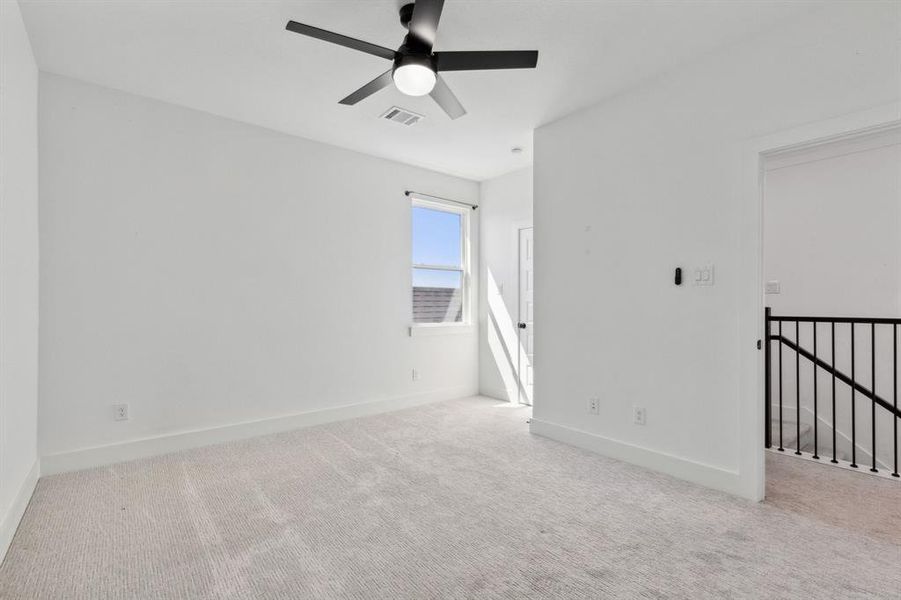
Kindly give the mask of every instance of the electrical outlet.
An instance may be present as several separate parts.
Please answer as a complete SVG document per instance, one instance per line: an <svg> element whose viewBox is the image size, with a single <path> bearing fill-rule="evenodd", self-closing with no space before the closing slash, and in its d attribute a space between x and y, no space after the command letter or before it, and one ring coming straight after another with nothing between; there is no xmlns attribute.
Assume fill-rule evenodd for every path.
<svg viewBox="0 0 901 600"><path fill-rule="evenodd" d="M593 397L588 399L587 408L589 414L593 414L595 415L599 414L600 407L600 403L599 398Z"/></svg>
<svg viewBox="0 0 901 600"><path fill-rule="evenodd" d="M634 424L639 425L646 425L646 410L645 408L637 406L633 408L633 420Z"/></svg>
<svg viewBox="0 0 901 600"><path fill-rule="evenodd" d="M122 421L129 420L129 404L117 404L113 406L113 412L114 420L118 421Z"/></svg>
<svg viewBox="0 0 901 600"><path fill-rule="evenodd" d="M419 381L420 379L420 375L417 369L413 369L412 372L412 381Z"/></svg>

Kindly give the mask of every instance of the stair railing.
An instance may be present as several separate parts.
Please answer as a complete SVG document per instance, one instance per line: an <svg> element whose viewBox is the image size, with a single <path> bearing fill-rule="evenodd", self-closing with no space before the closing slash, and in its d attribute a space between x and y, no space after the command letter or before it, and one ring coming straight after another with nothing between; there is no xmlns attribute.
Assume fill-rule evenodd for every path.
<svg viewBox="0 0 901 600"><path fill-rule="evenodd" d="M819 402L818 375L820 370L831 376L832 456L830 463L837 464L837 433L838 427L836 387L839 382L850 389L850 438L851 458L850 467L857 468L857 436L858 430L857 405L858 395L870 400L871 472L877 473L877 407L886 411L885 415L892 419L892 477L899 477L898 425L901 415L898 405L898 331L901 319L883 318L786 316L773 316L770 306L765 308L765 415L766 421L765 448L773 447L773 364L773 357L777 358L777 385L779 436L777 451L785 451L783 440L784 409L783 384L783 347L794 354L795 378L796 444L795 455L802 455L801 438L801 358L813 365L812 391L813 433L814 444L812 458L819 460ZM877 327L890 327L892 335L891 402L877 393L877 354L876 349ZM857 329L869 329L870 353L870 389L861 384L857 379L856 340ZM836 368L836 324L840 333L846 324L850 330L850 376ZM823 359L818 346L818 330L823 328L820 324L827 324L830 337L830 363ZM810 324L812 341L811 351L801 345L801 323ZM773 342L776 342L777 352L773 353Z"/></svg>

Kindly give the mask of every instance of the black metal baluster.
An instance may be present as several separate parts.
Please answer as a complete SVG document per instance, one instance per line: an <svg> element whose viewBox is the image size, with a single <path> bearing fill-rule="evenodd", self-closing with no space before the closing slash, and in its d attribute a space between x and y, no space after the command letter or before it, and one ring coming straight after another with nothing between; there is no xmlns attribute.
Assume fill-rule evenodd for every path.
<svg viewBox="0 0 901 600"><path fill-rule="evenodd" d="M875 323L871 323L871 382L872 390L871 403L871 435L872 463L871 472L877 473L876 462L876 427L875 406L876 384L875 335Z"/></svg>
<svg viewBox="0 0 901 600"><path fill-rule="evenodd" d="M800 435L800 422L801 418L800 403L800 351L796 349L796 450L795 455L801 455L800 448L800 444L801 440ZM796 337L795 342L799 350L800 349L799 326L799 321L796 321Z"/></svg>
<svg viewBox="0 0 901 600"><path fill-rule="evenodd" d="M765 307L765 330L764 334L765 372L765 448L771 448L772 444L772 427L771 420L772 418L771 401L771 330L770 325L771 307Z"/></svg>
<svg viewBox="0 0 901 600"><path fill-rule="evenodd" d="M852 461L850 466L857 469L856 458L856 393L854 385L856 383L855 374L855 324L851 321L851 378L852 382L851 389L851 414L852 436L851 444L852 454Z"/></svg>
<svg viewBox="0 0 901 600"><path fill-rule="evenodd" d="M813 365L813 395L814 411L813 415L814 431L814 446L813 459L819 459L818 452L818 393L817 378L818 374L817 367L817 323L812 321L813 333L813 354L814 358Z"/></svg>
<svg viewBox="0 0 901 600"><path fill-rule="evenodd" d="M783 361L782 350L783 345L781 341L782 337L782 322L780 319L778 329L780 339L778 346L779 350L778 354L779 360L779 385L778 389L779 393L779 444L778 451L784 451L783 442L783 369L782 365Z"/></svg>
<svg viewBox="0 0 901 600"><path fill-rule="evenodd" d="M897 324L893 324L893 405L896 411L894 416L893 427L894 438L893 439L894 461L894 469L892 476L897 477L901 476L898 471L898 418L897 414L898 402L898 377L897 370L898 366L897 339L898 339Z"/></svg>
<svg viewBox="0 0 901 600"><path fill-rule="evenodd" d="M835 321L831 322L831 339L832 375L832 456L831 463L836 464L838 463L836 456L837 449L836 436L837 421L836 406L836 373L837 363L835 349Z"/></svg>

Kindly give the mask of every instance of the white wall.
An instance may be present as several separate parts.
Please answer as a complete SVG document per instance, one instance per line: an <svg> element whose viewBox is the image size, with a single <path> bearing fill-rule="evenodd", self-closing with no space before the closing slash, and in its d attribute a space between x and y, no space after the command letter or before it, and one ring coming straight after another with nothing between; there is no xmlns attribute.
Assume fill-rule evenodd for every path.
<svg viewBox="0 0 901 600"><path fill-rule="evenodd" d="M532 224L532 168L527 168L481 182L480 212L482 236L481 244L482 292L480 299L480 393L503 400L518 401L517 351L518 293L518 228Z"/></svg>
<svg viewBox="0 0 901 600"><path fill-rule="evenodd" d="M38 469L36 448L38 301L38 184L37 107L38 75L30 44L16 2L0 2L0 561L4 555L35 483Z"/></svg>
<svg viewBox="0 0 901 600"><path fill-rule="evenodd" d="M741 443L752 423L743 421L741 355L757 341L740 336L739 310L748 286L738 271L755 259L742 254L746 148L752 138L898 100L901 87L897 38L901 5L887 2L836 3L735 46L727 48L587 110L538 129L535 135L535 206L537 338L534 431L752 498L759 493L759 472L746 465ZM678 266L689 269L708 263L716 265L714 287L674 286L673 269ZM585 402L592 394L601 397L600 416L588 415ZM633 406L647 408L647 425L633 425Z"/></svg>
<svg viewBox="0 0 901 600"><path fill-rule="evenodd" d="M419 401L472 394L478 390L477 333L410 338L410 210L403 192L408 189L476 203L477 183L383 160L65 78L42 74L40 108L41 178L41 383L39 444L46 464L80 466L98 457L67 463L60 453L175 433L376 401ZM113 421L112 404L129 403L131 421ZM412 382L411 369L417 368L422 379ZM478 216L472 234L478 239Z"/></svg>
<svg viewBox="0 0 901 600"><path fill-rule="evenodd" d="M775 158L767 162L764 208L764 281L776 280L781 283L781 293L767 296L767 304L773 308L774 314L894 317L901 314L901 149L901 132L895 130L860 140L834 143L828 146Z"/></svg>
<svg viewBox="0 0 901 600"><path fill-rule="evenodd" d="M764 281L779 281L782 292L765 296L775 315L901 317L901 129L894 130L775 156L766 161L764 205ZM813 366L802 358L800 362L801 387L795 386L795 354L783 347L783 412L788 419L794 421L799 388L803 423L813 423ZM850 376L850 324L836 326L836 358L831 357L831 327L820 323L817 330L818 355ZM892 327L882 325L876 329L876 392L891 402L892 380ZM831 454L831 377L822 369L818 373L819 392L816 412L819 422L820 453ZM836 388L837 444L840 454L849 455L851 435L850 390L841 383ZM858 395L856 432L858 463L871 464L871 401ZM872 390L870 328L860 324L855 331L856 380ZM892 464L892 420L888 411L876 406L877 436L877 459L884 465ZM801 323L798 332L803 348L813 351L812 324ZM784 323L784 336L795 340L795 323ZM772 403L778 403L778 376L774 376Z"/></svg>

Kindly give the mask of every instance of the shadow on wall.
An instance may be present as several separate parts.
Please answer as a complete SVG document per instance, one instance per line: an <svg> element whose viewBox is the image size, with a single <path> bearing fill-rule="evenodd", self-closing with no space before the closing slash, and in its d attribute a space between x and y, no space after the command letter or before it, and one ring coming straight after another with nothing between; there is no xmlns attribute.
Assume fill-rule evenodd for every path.
<svg viewBox="0 0 901 600"><path fill-rule="evenodd" d="M487 282L488 318L491 325L487 333L487 342L495 364L504 384L505 389L511 402L519 402L531 405L532 401L531 391L523 386L519 371L526 372L528 365L523 365L522 369L518 369L520 358L527 360L525 350L520 346L519 337L519 331L505 305L490 267L487 271Z"/></svg>

